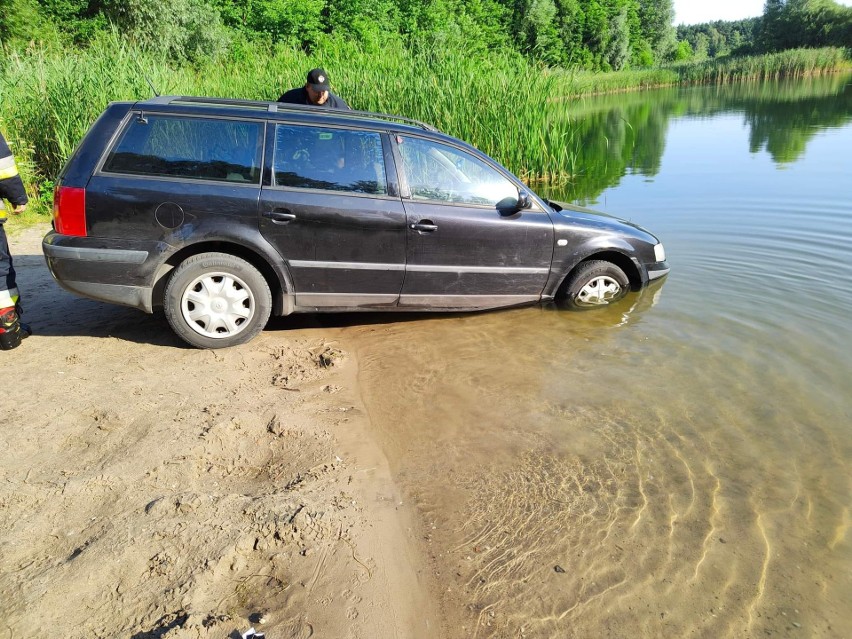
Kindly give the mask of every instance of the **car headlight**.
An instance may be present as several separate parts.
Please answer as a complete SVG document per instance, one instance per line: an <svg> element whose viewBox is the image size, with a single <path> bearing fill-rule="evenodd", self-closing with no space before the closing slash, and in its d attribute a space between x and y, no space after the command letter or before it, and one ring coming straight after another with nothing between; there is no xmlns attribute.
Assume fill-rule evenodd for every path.
<svg viewBox="0 0 852 639"><path fill-rule="evenodd" d="M663 262L666 258L665 254L665 250L662 244L663 243L659 243L654 246L654 251L655 257L657 262Z"/></svg>

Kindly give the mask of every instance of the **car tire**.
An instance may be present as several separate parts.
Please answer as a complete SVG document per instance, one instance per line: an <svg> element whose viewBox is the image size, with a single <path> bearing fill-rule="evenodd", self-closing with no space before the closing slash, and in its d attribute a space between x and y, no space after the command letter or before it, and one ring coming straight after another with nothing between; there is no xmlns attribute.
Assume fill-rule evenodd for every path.
<svg viewBox="0 0 852 639"><path fill-rule="evenodd" d="M629 279L623 270L611 262L600 260L594 260L581 264L573 274L566 280L562 294L558 300L561 307L573 310L588 310L609 305L616 302L624 297L630 289Z"/></svg>
<svg viewBox="0 0 852 639"><path fill-rule="evenodd" d="M195 255L182 262L171 275L164 294L164 311L168 322L176 334L186 342L198 348L215 349L246 343L255 337L264 327L271 313L272 297L268 283L257 269L245 260L229 254L212 252Z"/></svg>

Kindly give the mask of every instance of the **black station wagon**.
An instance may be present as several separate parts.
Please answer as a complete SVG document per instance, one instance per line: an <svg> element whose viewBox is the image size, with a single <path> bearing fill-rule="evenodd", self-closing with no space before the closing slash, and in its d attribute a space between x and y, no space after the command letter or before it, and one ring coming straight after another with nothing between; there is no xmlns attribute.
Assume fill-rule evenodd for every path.
<svg viewBox="0 0 852 639"><path fill-rule="evenodd" d="M57 178L53 227L42 242L50 273L63 288L83 296L152 312L162 308L172 328L185 341L200 348L219 348L247 342L262 330L270 315L328 311L453 311L498 308L551 300L575 310L609 304L669 272L662 245L652 234L635 225L602 214L537 198L519 179L482 152L427 125L398 116L261 102L165 96L142 102L110 104L85 137Z"/></svg>

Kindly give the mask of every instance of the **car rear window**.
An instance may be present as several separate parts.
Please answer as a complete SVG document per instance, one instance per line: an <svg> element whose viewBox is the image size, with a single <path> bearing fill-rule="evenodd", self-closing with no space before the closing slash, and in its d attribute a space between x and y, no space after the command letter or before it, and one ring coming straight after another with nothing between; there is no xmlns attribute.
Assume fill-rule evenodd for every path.
<svg viewBox="0 0 852 639"><path fill-rule="evenodd" d="M104 172L255 184L260 182L262 155L262 133L263 123L235 120L154 115L145 114L144 118L135 118L130 121L120 140L110 153L103 167Z"/></svg>
<svg viewBox="0 0 852 639"><path fill-rule="evenodd" d="M305 126L277 125L274 166L275 182L277 186L317 189L377 195L386 195L388 190L380 133Z"/></svg>

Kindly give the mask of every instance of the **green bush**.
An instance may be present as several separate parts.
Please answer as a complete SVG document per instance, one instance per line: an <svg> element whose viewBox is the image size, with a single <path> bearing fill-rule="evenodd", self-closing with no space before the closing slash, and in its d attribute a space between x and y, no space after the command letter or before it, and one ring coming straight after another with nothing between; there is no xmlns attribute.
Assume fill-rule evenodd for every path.
<svg viewBox="0 0 852 639"><path fill-rule="evenodd" d="M104 0L103 5L105 14L131 42L146 50L164 53L176 59L186 59L197 62L217 55L226 49L228 36L217 12L210 7L205 0Z"/></svg>

